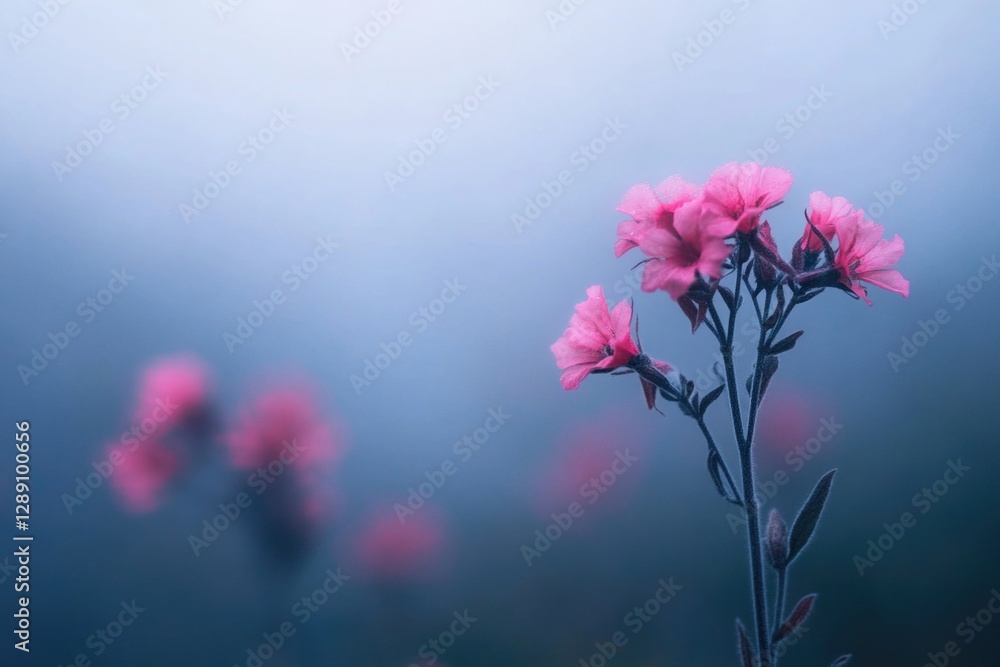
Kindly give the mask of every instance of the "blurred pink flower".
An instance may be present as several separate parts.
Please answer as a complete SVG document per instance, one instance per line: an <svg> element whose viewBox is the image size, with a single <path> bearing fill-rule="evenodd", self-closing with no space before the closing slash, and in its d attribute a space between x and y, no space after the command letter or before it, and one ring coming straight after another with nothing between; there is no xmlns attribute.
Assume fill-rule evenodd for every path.
<svg viewBox="0 0 1000 667"><path fill-rule="evenodd" d="M904 241L897 235L890 241L882 238L884 227L864 219L863 215L840 218L835 223L839 246L836 253L835 265L840 274L840 282L869 305L872 305L862 281L908 297L910 284L898 271L891 268L900 260L904 252Z"/></svg>
<svg viewBox="0 0 1000 667"><path fill-rule="evenodd" d="M674 214L672 230L652 230L643 239L642 251L654 259L646 263L643 274L642 289L648 292L665 289L675 301L684 296L700 276L709 279L719 279L722 274L722 266L732 249L724 240L733 233L732 221L722 216L704 198L700 197L678 209Z"/></svg>
<svg viewBox="0 0 1000 667"><path fill-rule="evenodd" d="M757 227L763 212L780 201L789 190L793 181L792 176L788 171L777 167L763 167L757 162L738 163L730 162L720 167L712 173L704 189L706 197L724 210L727 216L736 221L738 232L748 233Z"/></svg>
<svg viewBox="0 0 1000 667"><path fill-rule="evenodd" d="M210 373L205 365L193 356L182 355L160 359L148 366L143 373L138 391L136 416L138 422L152 418L156 423L168 426L177 424L198 416L206 410L210 384Z"/></svg>
<svg viewBox="0 0 1000 667"><path fill-rule="evenodd" d="M769 454L780 456L802 444L815 435L821 418L829 415L825 413L834 409L828 400L823 400L803 386L787 387L780 385L768 389L767 400L762 403L759 412L756 439L757 443Z"/></svg>
<svg viewBox="0 0 1000 667"><path fill-rule="evenodd" d="M836 223L840 220L852 217L863 218L863 212L854 208L844 197L837 197L831 198L823 192L818 191L810 194L808 217L809 222L817 228L827 241L832 242L836 232ZM814 252L821 252L824 246L822 241L807 224L802 239L802 248Z"/></svg>
<svg viewBox="0 0 1000 667"><path fill-rule="evenodd" d="M135 513L145 513L155 509L161 504L160 493L181 468L178 456L154 440L149 440L134 448L116 443L108 447L109 460L115 467L111 475L111 484L120 497L126 509Z"/></svg>
<svg viewBox="0 0 1000 667"><path fill-rule="evenodd" d="M375 578L394 581L423 578L432 572L443 556L447 535L446 524L433 508L425 507L408 516L398 516L394 510L383 511L373 516L365 526L355 542L354 551L362 571Z"/></svg>
<svg viewBox="0 0 1000 667"><path fill-rule="evenodd" d="M241 411L239 424L225 436L233 466L250 469L267 466L275 461L292 466L303 476L310 477L317 472L317 465L338 461L346 448L341 424L322 419L311 392L285 387L269 391Z"/></svg>
<svg viewBox="0 0 1000 667"><path fill-rule="evenodd" d="M633 186L625 195L617 210L630 216L633 219L620 222L617 233L619 240L615 247L616 257L620 257L627 251L640 245L651 231L656 229L673 231L675 211L681 206L695 199L701 190L697 186L686 181L677 174L666 179L654 189L648 184L644 183Z"/></svg>
<svg viewBox="0 0 1000 667"><path fill-rule="evenodd" d="M628 302L622 301L610 312L601 286L593 286L587 289L587 300L578 304L569 326L558 341L551 346L559 368L564 371L561 380L564 389L575 390L588 374L597 370L611 370L625 366L640 352L632 337L631 330L632 307Z"/></svg>
<svg viewBox="0 0 1000 667"><path fill-rule="evenodd" d="M587 508L613 489L613 495L617 500L606 503L602 499L600 504L610 507L626 500L623 487L635 488L639 475L635 469L644 467L647 441L634 426L628 412L607 410L598 417L568 428L559 436L550 460L541 467L534 483L534 507L539 516L548 518L552 512L566 512L569 505L575 502Z"/></svg>

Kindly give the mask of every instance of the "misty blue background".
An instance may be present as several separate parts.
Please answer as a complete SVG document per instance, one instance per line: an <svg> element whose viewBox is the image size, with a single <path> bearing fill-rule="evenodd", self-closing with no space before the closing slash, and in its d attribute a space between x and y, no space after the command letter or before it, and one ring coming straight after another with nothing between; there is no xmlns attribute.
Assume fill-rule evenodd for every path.
<svg viewBox="0 0 1000 667"><path fill-rule="evenodd" d="M616 661L623 665L735 664L731 619L750 616L742 536L733 536L707 475L697 430L675 410L648 414L631 378L591 378L575 393L562 392L550 350L589 285L602 283L611 299L635 296L647 351L691 374L710 365L713 347L705 332L694 337L667 295L630 293L637 257L613 258L618 201L631 185L680 173L693 182L775 138L781 149L767 161L792 170L796 183L770 222L786 250L800 233L809 192L820 189L866 208L898 178L907 189L877 221L907 241L900 269L913 283L909 300L873 289L874 308L833 292L797 311L792 322L808 332L783 363L774 391L821 397L845 429L773 501L789 517L823 471L841 469L821 534L793 574L790 597L818 591L821 600L804 638L781 664L824 664L853 651L858 665L923 664L1000 585L997 502L996 333L999 281L990 282L958 312L947 295L1000 246L996 215L997 4L927 2L897 31L884 35L878 24L894 11L890 2L586 2L554 29L546 15L558 2L411 2L349 63L340 47L385 3L247 0L221 20L210 2L70 2L34 37L14 50L9 41L37 3L13 0L1 8L0 276L3 282L0 404L10 441L15 421L32 420L34 473L33 654L4 658L4 664L64 664L126 599L138 598L149 609L95 665L237 664L259 636L256 577L249 539L236 532L196 560L185 542L214 501L179 493L164 509L139 519L122 513L106 485L71 516L59 500L123 428L138 369L159 355L190 350L213 364L222 408L235 409L259 379L296 371L319 382L325 407L346 420L352 448L336 481L350 499L328 542L338 544L372 504L396 502L498 405L513 418L436 498L453 517L452 576L409 593L410 620L386 638L372 588L349 589L296 637L303 664L408 664L455 610L470 608L482 618L444 659L449 665L576 664L621 626L622 615L654 593L659 577L674 577L686 587ZM536 473L565 429L610 412L625 414L648 448L632 499L563 539L529 570L518 550L544 523L528 507ZM851 561L958 457L973 470L862 578ZM122 267L135 275L134 282L27 386L16 370ZM268 121L274 108L286 108L295 118L190 225L177 210ZM373 383L357 393L349 380L454 278L468 287ZM231 354L222 336L275 288L286 289L287 302ZM894 372L886 357L941 307L952 319L911 361ZM510 220L562 170L573 169L574 182L521 234ZM440 126L448 139L392 193L383 174ZM51 165L108 116L116 129L60 183ZM329 235L340 247L300 289L290 293L281 276ZM726 8L736 19L681 72L673 57ZM954 664L985 665L1000 655L1000 623L965 644ZM904 173L906 161L930 147L943 127L961 136L916 182ZM501 85L459 128L448 127L443 114L474 91L481 76ZM609 118L627 126L583 173L570 160L579 147L597 137ZM153 66L168 75L124 121L111 109ZM790 138L775 126L822 85L832 94ZM299 589L311 590L338 558L325 545L302 575ZM4 446L3 490L13 474L13 447ZM387 645L386 663L373 660L371 647ZM13 494L5 491L0 506L10 515ZM762 476L781 457L762 458ZM720 403L715 431L726 434Z"/></svg>

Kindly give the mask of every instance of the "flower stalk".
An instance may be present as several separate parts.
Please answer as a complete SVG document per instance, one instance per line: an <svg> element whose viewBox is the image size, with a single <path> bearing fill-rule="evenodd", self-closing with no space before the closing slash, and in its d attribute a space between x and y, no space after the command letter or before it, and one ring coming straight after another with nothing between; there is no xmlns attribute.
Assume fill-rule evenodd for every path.
<svg viewBox="0 0 1000 667"><path fill-rule="evenodd" d="M702 325L716 338L722 358L721 384L703 395L695 390L695 383L666 363L647 356L632 332L632 304L623 302L610 309L599 286L591 287L562 337L552 347L566 390L576 389L589 374L637 374L649 409L656 409L656 399L676 403L681 413L695 420L707 443L709 473L721 498L744 508L754 623L752 641L737 620L739 655L743 667L775 667L779 643L802 626L814 606L816 595L806 595L784 618L789 566L811 539L827 499L835 470L823 476L798 512L789 531L776 510L771 513L763 538L756 491L754 447L758 414L782 354L793 350L803 331L778 338L794 309L832 287L871 305L865 282L908 297L909 283L892 267L903 255L903 240L882 238L883 229L843 199L816 192L810 197L804 232L793 248L790 261L782 258L764 215L780 203L793 182L787 170L751 163L731 163L719 168L701 188L673 175L655 188L643 183L630 189L617 209L631 218L618 225L617 257L638 247L644 254L642 288L646 292L665 292L681 309L695 333ZM745 385L749 400L744 414L733 351L738 314L745 300L751 301L758 328L755 360ZM705 420L707 409L726 392L739 464L739 481L731 472ZM776 574L772 617L768 613L768 591L764 574L765 557ZM843 654L832 663L838 667L846 666L851 656ZM717 295L729 310L724 319L716 303ZM724 284L731 277L732 289Z"/></svg>

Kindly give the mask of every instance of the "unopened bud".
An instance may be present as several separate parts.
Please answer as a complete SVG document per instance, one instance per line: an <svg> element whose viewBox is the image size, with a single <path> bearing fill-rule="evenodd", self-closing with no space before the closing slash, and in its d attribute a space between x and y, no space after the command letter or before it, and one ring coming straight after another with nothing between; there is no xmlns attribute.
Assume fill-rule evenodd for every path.
<svg viewBox="0 0 1000 667"><path fill-rule="evenodd" d="M787 540L787 527L785 523L777 509L772 509L770 513L766 531L766 551L770 564L777 570L782 570L786 566L788 553Z"/></svg>

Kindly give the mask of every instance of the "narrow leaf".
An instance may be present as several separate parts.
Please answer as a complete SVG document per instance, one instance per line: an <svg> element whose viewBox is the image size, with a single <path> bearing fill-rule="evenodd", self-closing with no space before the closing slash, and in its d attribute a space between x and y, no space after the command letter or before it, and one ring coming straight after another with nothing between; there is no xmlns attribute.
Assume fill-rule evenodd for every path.
<svg viewBox="0 0 1000 667"><path fill-rule="evenodd" d="M743 667L755 667L756 663L756 657L749 639L742 623L737 619L737 628L739 647Z"/></svg>
<svg viewBox="0 0 1000 667"><path fill-rule="evenodd" d="M791 263L793 268L798 272L802 271L804 267L804 252L803 245L806 241L806 236L805 234L794 244L792 252L792 259Z"/></svg>
<svg viewBox="0 0 1000 667"><path fill-rule="evenodd" d="M836 659L831 665L831 667L844 667L850 662L852 658L852 654L845 654Z"/></svg>
<svg viewBox="0 0 1000 667"><path fill-rule="evenodd" d="M709 406L719 398L725 389L725 385L721 385L704 396L701 400L701 411L700 413L703 417Z"/></svg>
<svg viewBox="0 0 1000 667"><path fill-rule="evenodd" d="M779 362L776 356L771 355L764 358L759 395L761 398L765 395L766 391L773 376L779 368Z"/></svg>
<svg viewBox="0 0 1000 667"><path fill-rule="evenodd" d="M814 298L824 291L821 287L820 289L810 292L808 292L802 296L797 297L797 301L799 304L804 303Z"/></svg>
<svg viewBox="0 0 1000 667"><path fill-rule="evenodd" d="M770 354L776 355L793 349L798 339L803 335L804 331L800 330L784 338L771 346L769 349Z"/></svg>
<svg viewBox="0 0 1000 667"><path fill-rule="evenodd" d="M816 598L816 594L811 594L801 599L782 625L775 633L771 643L776 644L789 635L804 623L812 609Z"/></svg>
<svg viewBox="0 0 1000 667"><path fill-rule="evenodd" d="M769 330L774 327L777 323L780 316L780 309L776 309L764 320L762 327L765 332Z"/></svg>
<svg viewBox="0 0 1000 667"><path fill-rule="evenodd" d="M729 310L733 310L735 307L735 296L733 292L727 286L720 285L718 290L722 298Z"/></svg>
<svg viewBox="0 0 1000 667"><path fill-rule="evenodd" d="M724 498L729 499L722 479L721 472L722 459L718 451L713 449L709 451L707 463L710 475L720 495Z"/></svg>
<svg viewBox="0 0 1000 667"><path fill-rule="evenodd" d="M835 254L829 241L807 217L809 225L813 232L822 243L824 255L827 265L833 265L835 262Z"/></svg>
<svg viewBox="0 0 1000 667"><path fill-rule="evenodd" d="M790 537L788 562L791 562L806 545L809 541L815 529L827 499L836 470L834 469L825 474L819 481L798 514L793 524Z"/></svg>

